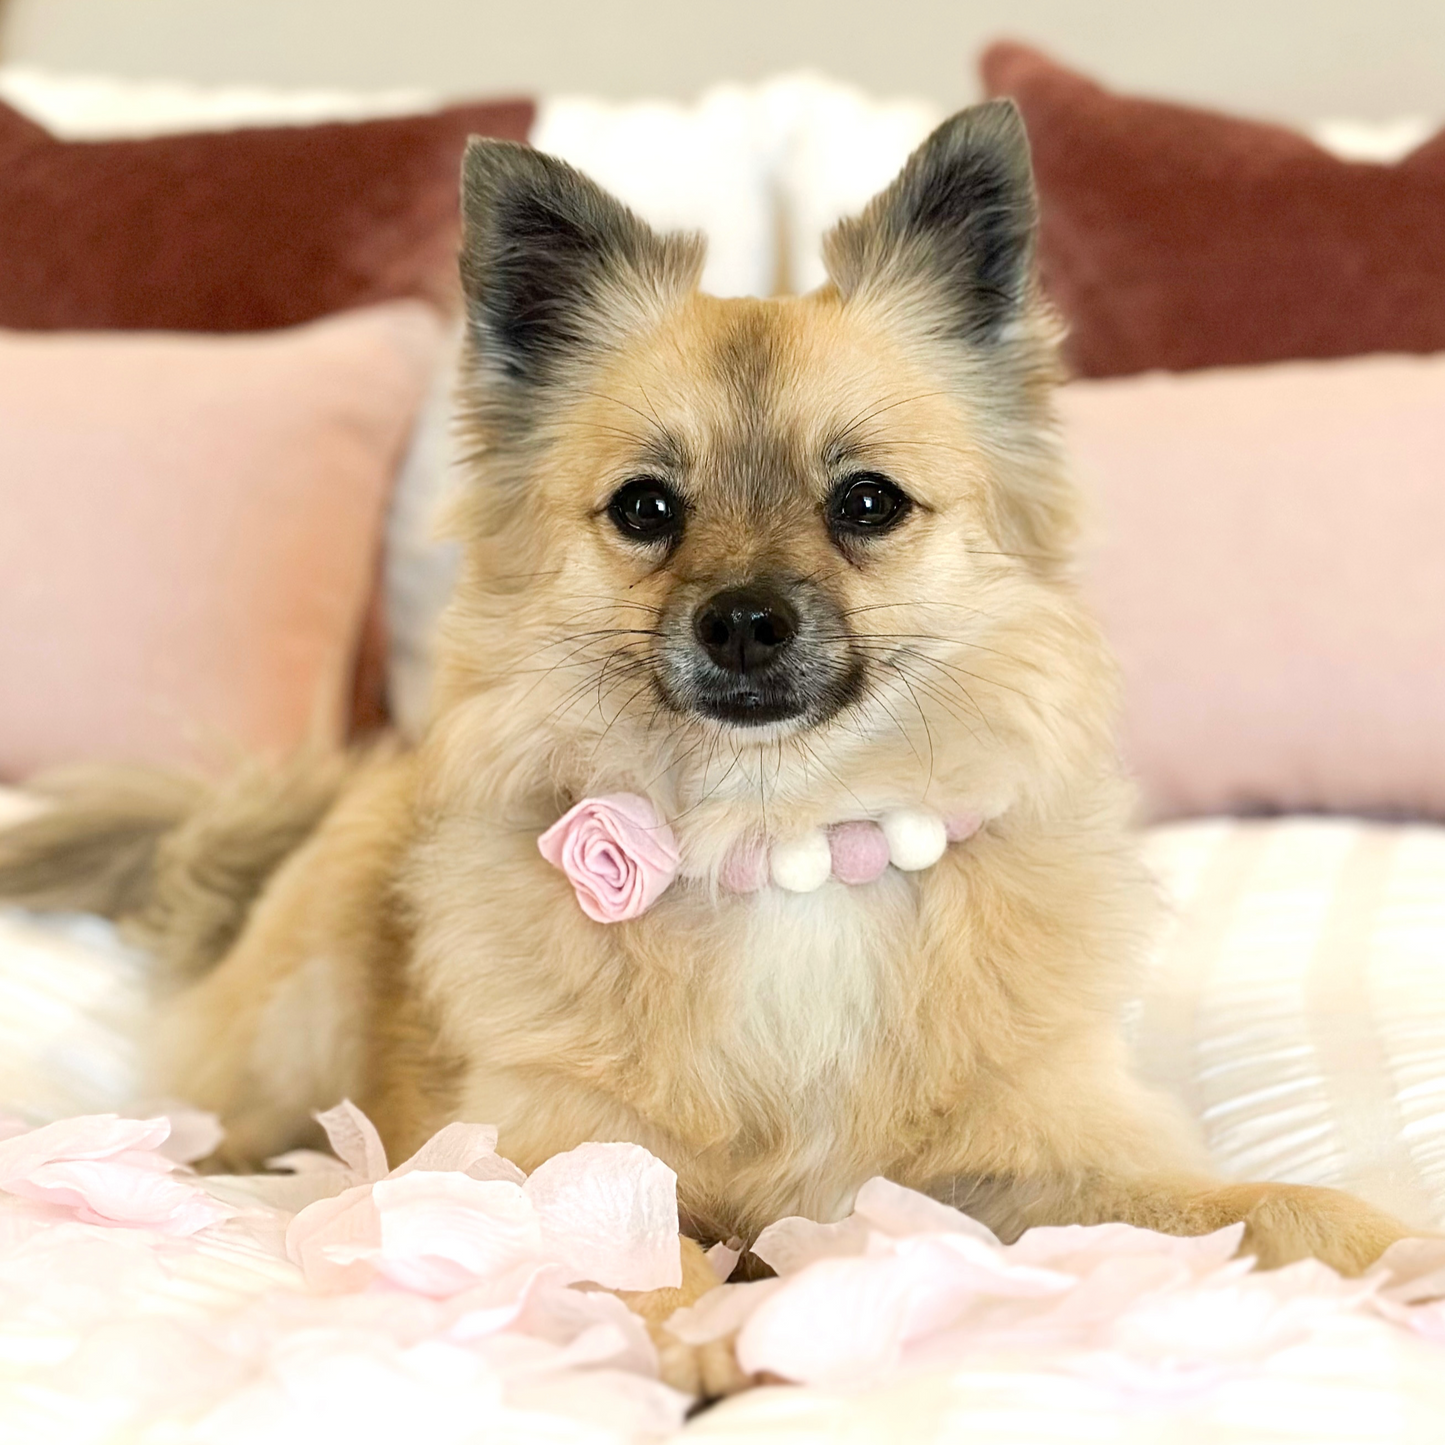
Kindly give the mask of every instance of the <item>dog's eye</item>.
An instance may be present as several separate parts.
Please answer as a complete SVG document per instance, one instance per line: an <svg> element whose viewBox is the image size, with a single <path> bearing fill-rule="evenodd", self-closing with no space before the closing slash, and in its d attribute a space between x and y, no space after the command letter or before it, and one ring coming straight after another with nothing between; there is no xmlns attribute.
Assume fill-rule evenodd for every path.
<svg viewBox="0 0 1445 1445"><path fill-rule="evenodd" d="M683 505L677 495L664 483L654 478L642 477L627 482L614 494L608 506L608 513L614 524L625 537L647 542L670 541L680 535L683 519Z"/></svg>
<svg viewBox="0 0 1445 1445"><path fill-rule="evenodd" d="M851 533L875 533L887 530L902 520L912 505L906 494L887 477L879 473L857 473L842 480L835 489L829 505L830 520L835 529Z"/></svg>

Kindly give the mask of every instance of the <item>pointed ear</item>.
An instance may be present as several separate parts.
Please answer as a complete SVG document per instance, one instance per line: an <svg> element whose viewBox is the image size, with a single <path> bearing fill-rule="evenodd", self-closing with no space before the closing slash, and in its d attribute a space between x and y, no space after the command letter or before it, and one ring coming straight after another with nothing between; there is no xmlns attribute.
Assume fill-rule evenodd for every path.
<svg viewBox="0 0 1445 1445"><path fill-rule="evenodd" d="M963 111L942 124L912 155L896 180L856 218L842 221L825 240L825 256L830 276L844 296L927 287L929 325L965 342L986 343L997 338L1028 300L1037 208L1023 120L1011 100L995 100Z"/></svg>
<svg viewBox="0 0 1445 1445"><path fill-rule="evenodd" d="M660 315L668 303L695 286L703 258L700 237L658 235L625 206L569 164L516 143L473 138L463 161L462 202L464 229L461 269L473 341L480 356L512 381L534 385L549 382L570 359L599 351Z"/></svg>

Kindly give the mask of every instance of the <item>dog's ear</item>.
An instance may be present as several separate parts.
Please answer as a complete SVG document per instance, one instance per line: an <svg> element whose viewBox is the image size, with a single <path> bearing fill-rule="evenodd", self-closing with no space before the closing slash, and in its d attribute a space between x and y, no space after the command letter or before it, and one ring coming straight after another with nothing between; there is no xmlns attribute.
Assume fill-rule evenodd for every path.
<svg viewBox="0 0 1445 1445"><path fill-rule="evenodd" d="M461 269L473 342L480 357L507 379L530 386L548 383L569 361L601 350L660 315L668 303L694 286L702 263L702 242L694 236L659 236L625 206L569 164L516 143L474 138L465 153L462 180L463 239Z"/></svg>
<svg viewBox="0 0 1445 1445"><path fill-rule="evenodd" d="M845 297L925 292L916 299L928 327L969 343L986 343L999 337L1027 300L1032 262L1036 206L1027 138L1020 114L1011 100L994 100L961 112L938 127L910 158L894 182L870 202L860 217L841 222L824 241L829 275Z"/></svg>

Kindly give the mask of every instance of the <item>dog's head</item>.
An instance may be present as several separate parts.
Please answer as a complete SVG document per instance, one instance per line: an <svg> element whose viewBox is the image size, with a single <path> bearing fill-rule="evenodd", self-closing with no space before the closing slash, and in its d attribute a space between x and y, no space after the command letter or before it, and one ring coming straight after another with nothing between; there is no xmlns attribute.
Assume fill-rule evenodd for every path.
<svg viewBox="0 0 1445 1445"><path fill-rule="evenodd" d="M1068 733L1056 715L1099 666L1061 578L1074 518L1048 435L1055 329L1033 282L1034 199L1025 134L1012 104L997 101L960 114L933 133L887 190L827 238L830 284L807 297L724 301L697 292L701 241L659 234L570 166L521 146L474 140L465 161L463 274L469 309L465 415L478 444L478 477L461 514L470 567L447 621L442 707L471 699L471 725L494 729L500 755L527 746L579 790L625 782L696 802L733 762L744 790L766 791L763 766L746 760L767 753L775 792L795 793L862 767L908 797L942 773L997 775L1003 755L1045 732Z"/></svg>

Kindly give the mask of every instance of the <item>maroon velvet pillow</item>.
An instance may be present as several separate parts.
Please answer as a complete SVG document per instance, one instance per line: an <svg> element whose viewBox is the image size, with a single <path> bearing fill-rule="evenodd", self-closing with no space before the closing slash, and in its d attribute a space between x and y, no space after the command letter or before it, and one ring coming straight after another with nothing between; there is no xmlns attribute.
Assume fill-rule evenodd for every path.
<svg viewBox="0 0 1445 1445"><path fill-rule="evenodd" d="M520 100L457 106L434 113L366 121L97 142L63 142L0 103L0 327L16 329L133 329L243 332L298 324L343 309L414 295L448 306L455 298L459 162L469 133L525 140L534 114L532 102Z"/></svg>
<svg viewBox="0 0 1445 1445"><path fill-rule="evenodd" d="M987 92L1014 98L1027 124L1040 194L1042 283L1071 326L1067 354L1075 372L1088 376L1386 352L1425 353L1445 349L1445 133L1394 165L1345 162L1293 131L1174 104L1117 96L1027 47L1006 42L992 45L980 63Z"/></svg>

